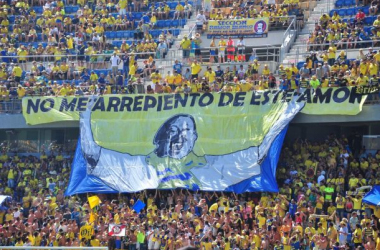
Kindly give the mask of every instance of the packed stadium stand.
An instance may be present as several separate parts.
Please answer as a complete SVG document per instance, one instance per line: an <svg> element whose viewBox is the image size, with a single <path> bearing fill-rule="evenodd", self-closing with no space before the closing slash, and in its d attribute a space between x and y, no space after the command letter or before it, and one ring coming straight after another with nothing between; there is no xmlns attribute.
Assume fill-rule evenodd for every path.
<svg viewBox="0 0 380 250"><path fill-rule="evenodd" d="M380 103L379 99L380 25L380 1L340 0L300 1L296 0L203 0L184 1L118 0L7 0L0 4L0 249L20 249L102 247L107 249L172 250L184 249L223 250L363 249L380 250ZM106 189L97 192L99 186L94 185L94 190L67 195L68 186L75 178L99 184L117 178L105 169L106 181L99 178L87 179L99 165L101 152L114 153L121 157L140 157L133 149L145 146L146 142L135 142L131 155L125 156L127 142L120 143L123 150L102 146L97 153L95 143L88 139L94 134L103 139L129 136L143 138L167 115L168 119L159 128L153 139L156 150L133 163L142 165L164 159L164 168L155 170L168 184L176 178L186 183L192 176L188 172L179 174L173 172L173 164L181 165L186 171L196 164L195 170L218 160L213 153L202 158L192 152L188 162L179 157L164 158L165 151L158 150L163 142L177 136L187 142L188 131L198 129L191 138L198 143L212 142L211 151L219 147L223 154L220 184L229 178L238 178L244 171L224 171L230 163L228 148L236 142L235 138L227 138L224 134L235 134L250 129L240 145L261 138L257 151L251 151L232 164L239 168L245 160L258 156L259 178L270 172L278 192L273 190L269 181L259 190L251 178L241 193L231 189L201 191L198 184L122 192ZM171 100L184 112L187 97L220 99L219 106L239 109L241 116L206 107L200 100L194 119L169 108ZM111 100L127 110L124 115L133 117L121 124L124 116L96 114L91 125L91 100L95 96L100 100ZM263 156L259 157L267 138L257 131L282 127ZM294 111L294 119L288 119L284 126L269 126L273 114L281 114ZM211 118L224 124L208 124L206 135L222 131L214 140L200 138L203 119ZM149 108L166 101L167 113L155 114ZM238 96L250 94L249 108L240 103ZM125 102L133 100L144 100L145 109ZM172 117L181 116L185 121L178 127ZM49 110L60 114L59 118L44 116ZM117 166L132 164L123 158ZM79 174L74 171L82 164L85 170ZM205 179L213 179L207 166ZM102 129L90 129L98 121ZM53 107L56 100L63 102L59 108ZM264 168L270 165L267 159L275 163L270 170ZM141 111L142 116L132 116L134 111ZM187 147L177 141L173 147ZM252 119L242 119L243 115L252 115ZM103 135L104 131L121 131ZM224 97L233 98L223 104ZM233 29L247 29L240 33ZM277 151L273 145L280 145Z"/></svg>

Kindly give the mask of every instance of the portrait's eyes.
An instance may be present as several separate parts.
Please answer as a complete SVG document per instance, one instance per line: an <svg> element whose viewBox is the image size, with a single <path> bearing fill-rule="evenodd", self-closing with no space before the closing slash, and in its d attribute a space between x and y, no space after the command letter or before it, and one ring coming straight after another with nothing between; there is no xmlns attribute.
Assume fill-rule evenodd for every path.
<svg viewBox="0 0 380 250"><path fill-rule="evenodd" d="M178 128L175 126L171 126L168 132L169 135L173 136L178 134Z"/></svg>
<svg viewBox="0 0 380 250"><path fill-rule="evenodd" d="M188 128L183 128L182 131L182 133L186 133L187 132L191 130Z"/></svg>

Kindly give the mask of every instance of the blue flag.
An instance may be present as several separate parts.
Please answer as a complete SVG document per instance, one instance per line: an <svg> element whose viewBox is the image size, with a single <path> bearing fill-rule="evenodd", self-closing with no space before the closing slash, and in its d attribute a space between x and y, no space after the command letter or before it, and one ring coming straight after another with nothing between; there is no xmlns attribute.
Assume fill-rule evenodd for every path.
<svg viewBox="0 0 380 250"><path fill-rule="evenodd" d="M137 201L132 208L135 212L136 210L136 213L138 213L147 205L140 200L137 200Z"/></svg>

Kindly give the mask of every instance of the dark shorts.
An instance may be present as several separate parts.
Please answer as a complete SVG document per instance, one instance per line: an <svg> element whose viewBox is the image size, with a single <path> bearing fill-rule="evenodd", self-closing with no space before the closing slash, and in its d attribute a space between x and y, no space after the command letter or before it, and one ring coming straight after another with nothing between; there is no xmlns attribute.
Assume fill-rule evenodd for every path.
<svg viewBox="0 0 380 250"><path fill-rule="evenodd" d="M194 79L194 78L198 78L198 74L192 74L191 78Z"/></svg>
<svg viewBox="0 0 380 250"><path fill-rule="evenodd" d="M184 49L183 52L183 58L189 58L190 54L190 50L186 49Z"/></svg>
<svg viewBox="0 0 380 250"><path fill-rule="evenodd" d="M201 55L201 50L199 49L195 49L195 55L199 55L197 56Z"/></svg>

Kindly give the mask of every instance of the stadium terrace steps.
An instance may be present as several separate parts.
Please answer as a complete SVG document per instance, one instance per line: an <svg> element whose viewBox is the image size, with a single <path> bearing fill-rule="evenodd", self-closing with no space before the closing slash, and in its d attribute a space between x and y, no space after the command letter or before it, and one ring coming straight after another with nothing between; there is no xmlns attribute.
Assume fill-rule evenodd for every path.
<svg viewBox="0 0 380 250"><path fill-rule="evenodd" d="M302 31L301 30L301 35L298 36L295 42L296 44L300 44L305 45L305 46L299 47L298 52L300 54L298 57L299 60L304 60L304 58L302 54L306 53L307 47L306 49L306 43L308 39L310 32L312 32L315 28L315 23L319 21L320 16L325 13L328 14L330 10L334 8L334 1L332 0L320 0L322 1L317 1L317 3L314 9L310 13L310 15L307 21L305 21L305 25ZM289 52L290 55L286 55L282 63L285 65L287 65L292 63L296 63L297 58L295 54L297 53L297 49L293 47L292 47Z"/></svg>
<svg viewBox="0 0 380 250"><path fill-rule="evenodd" d="M182 39L185 35L195 35L196 31L195 29L196 21L196 14L193 14L191 18L187 20L187 24L184 27L179 30L179 34L175 36L177 38L174 43L172 47L169 50L167 57L164 59L160 59L156 60L157 64L160 68L167 68L171 70L172 66L176 60L182 61L183 57L182 56L182 51L180 48L180 43Z"/></svg>

